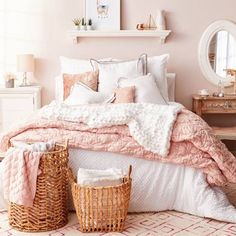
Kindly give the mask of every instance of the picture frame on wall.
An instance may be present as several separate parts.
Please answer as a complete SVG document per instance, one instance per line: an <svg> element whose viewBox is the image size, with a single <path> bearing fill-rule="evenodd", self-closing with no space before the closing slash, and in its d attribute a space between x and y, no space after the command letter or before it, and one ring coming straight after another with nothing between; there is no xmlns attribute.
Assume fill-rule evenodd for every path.
<svg viewBox="0 0 236 236"><path fill-rule="evenodd" d="M90 18L92 21L93 28L94 30L115 31L120 30L120 14L121 16L120 9L121 9L120 4L120 0L84 0L85 2L85 15L87 22Z"/></svg>

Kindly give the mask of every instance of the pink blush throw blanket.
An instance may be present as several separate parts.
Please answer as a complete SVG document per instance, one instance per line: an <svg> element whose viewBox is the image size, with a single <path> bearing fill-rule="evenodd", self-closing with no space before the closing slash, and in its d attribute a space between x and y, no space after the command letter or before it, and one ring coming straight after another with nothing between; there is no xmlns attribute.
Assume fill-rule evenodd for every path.
<svg viewBox="0 0 236 236"><path fill-rule="evenodd" d="M3 161L3 176L4 182L3 186L4 192L4 198L11 202L29 207L32 207L36 191L37 176L39 172L38 168L41 155L41 152L35 152L29 151L22 149L10 148L6 154L6 156Z"/></svg>
<svg viewBox="0 0 236 236"><path fill-rule="evenodd" d="M226 184L227 182L236 183L236 158L231 154L223 143L214 136L210 127L199 117L186 109L182 109L175 122L171 136L169 152L167 156L163 157L157 154L147 150L136 141L132 137L126 125L121 125L98 128L92 128L81 122L61 120L54 117L50 117L46 119L39 118L24 125L4 135L0 141L0 148L4 151L9 145L10 141L14 141L18 140L25 141L44 141L53 139L61 143L64 139L69 139L70 147L98 151L104 151L129 155L150 160L158 160L164 162L179 164L201 169L206 175L207 180L209 184L221 186ZM57 112L60 116L60 111Z"/></svg>

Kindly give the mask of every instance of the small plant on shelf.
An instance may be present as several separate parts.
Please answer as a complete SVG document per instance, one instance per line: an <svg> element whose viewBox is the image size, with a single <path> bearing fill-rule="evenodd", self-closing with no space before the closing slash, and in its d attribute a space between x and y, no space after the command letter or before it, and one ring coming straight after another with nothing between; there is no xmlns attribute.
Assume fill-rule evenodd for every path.
<svg viewBox="0 0 236 236"><path fill-rule="evenodd" d="M86 30L87 29L86 24L86 20L83 16L81 23L81 25L80 29L82 30Z"/></svg>
<svg viewBox="0 0 236 236"><path fill-rule="evenodd" d="M92 30L93 29L92 24L92 19L89 19L87 25L87 30Z"/></svg>
<svg viewBox="0 0 236 236"><path fill-rule="evenodd" d="M81 23L81 19L79 18L75 18L72 20L77 30L78 29L79 29Z"/></svg>

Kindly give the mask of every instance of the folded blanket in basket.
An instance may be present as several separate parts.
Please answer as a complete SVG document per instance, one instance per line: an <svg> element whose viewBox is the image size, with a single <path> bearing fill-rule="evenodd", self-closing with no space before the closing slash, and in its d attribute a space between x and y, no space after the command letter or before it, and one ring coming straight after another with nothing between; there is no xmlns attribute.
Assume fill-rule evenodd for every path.
<svg viewBox="0 0 236 236"><path fill-rule="evenodd" d="M112 168L104 170L95 170L79 168L77 176L77 183L83 186L99 186L103 187L106 186L113 186L121 184L125 175L124 175L122 170L120 169Z"/></svg>
<svg viewBox="0 0 236 236"><path fill-rule="evenodd" d="M51 150L55 146L54 141L49 143L38 143L30 145L22 143L17 143L16 146L18 147L13 147L8 150L4 159L2 163L4 184L3 183L4 198L12 202L20 205L29 206L33 206L33 203L36 192L37 175L39 174L39 163L43 152Z"/></svg>

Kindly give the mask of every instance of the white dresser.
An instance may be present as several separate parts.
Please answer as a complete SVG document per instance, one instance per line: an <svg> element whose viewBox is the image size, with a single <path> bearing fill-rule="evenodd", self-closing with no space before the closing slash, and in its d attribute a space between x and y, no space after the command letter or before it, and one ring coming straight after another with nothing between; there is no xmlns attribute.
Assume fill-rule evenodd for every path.
<svg viewBox="0 0 236 236"><path fill-rule="evenodd" d="M41 107L41 87L39 86L33 86L29 87L9 88L0 88L0 133L10 128L11 126L21 122L28 117L35 111Z"/></svg>

